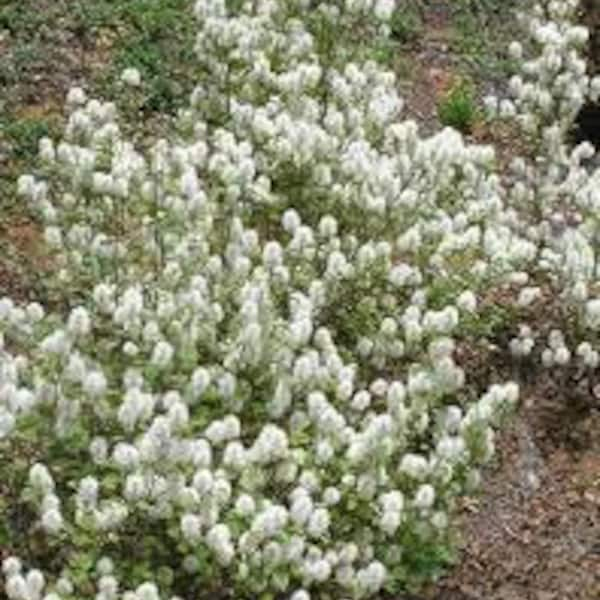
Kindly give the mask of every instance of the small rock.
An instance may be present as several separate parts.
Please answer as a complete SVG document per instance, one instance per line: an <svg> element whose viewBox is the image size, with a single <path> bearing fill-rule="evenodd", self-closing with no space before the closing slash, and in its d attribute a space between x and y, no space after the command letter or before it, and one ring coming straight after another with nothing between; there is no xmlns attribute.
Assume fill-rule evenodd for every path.
<svg viewBox="0 0 600 600"><path fill-rule="evenodd" d="M536 473L532 471L528 471L525 476L525 482L527 486L530 490L537 491L540 487L540 479Z"/></svg>
<svg viewBox="0 0 600 600"><path fill-rule="evenodd" d="M598 493L592 490L587 490L584 494L583 496L585 500L592 503L593 504L600 506L600 493Z"/></svg>
<svg viewBox="0 0 600 600"><path fill-rule="evenodd" d="M571 491L566 494L566 500L569 505L569 506L573 506L579 503L581 500L580 494L574 491Z"/></svg>

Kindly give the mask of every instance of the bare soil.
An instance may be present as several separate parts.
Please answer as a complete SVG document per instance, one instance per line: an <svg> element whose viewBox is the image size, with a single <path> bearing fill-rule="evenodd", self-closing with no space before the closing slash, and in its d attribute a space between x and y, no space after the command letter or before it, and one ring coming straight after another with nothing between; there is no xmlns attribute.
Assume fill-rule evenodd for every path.
<svg viewBox="0 0 600 600"><path fill-rule="evenodd" d="M548 394L541 381L537 386L525 391L523 404L511 427L503 433L499 441L497 467L489 469L484 478L483 496L464 500L461 521L466 542L462 551L460 564L426 596L432 600L596 600L600 595L600 410L591 408L576 424L565 418L562 398Z"/></svg>

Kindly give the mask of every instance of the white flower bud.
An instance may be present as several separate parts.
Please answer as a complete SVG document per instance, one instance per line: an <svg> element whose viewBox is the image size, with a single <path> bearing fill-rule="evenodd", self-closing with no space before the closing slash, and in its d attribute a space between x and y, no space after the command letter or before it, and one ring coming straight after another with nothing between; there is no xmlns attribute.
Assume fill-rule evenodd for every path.
<svg viewBox="0 0 600 600"><path fill-rule="evenodd" d="M426 509L430 508L433 504L435 500L435 491L433 487L429 484L424 484L419 487L416 494L414 501L415 506L419 508Z"/></svg>
<svg viewBox="0 0 600 600"><path fill-rule="evenodd" d="M140 86L141 82L141 77L140 73L137 69L133 68L126 68L121 75L121 81L127 85L132 87L136 87Z"/></svg>

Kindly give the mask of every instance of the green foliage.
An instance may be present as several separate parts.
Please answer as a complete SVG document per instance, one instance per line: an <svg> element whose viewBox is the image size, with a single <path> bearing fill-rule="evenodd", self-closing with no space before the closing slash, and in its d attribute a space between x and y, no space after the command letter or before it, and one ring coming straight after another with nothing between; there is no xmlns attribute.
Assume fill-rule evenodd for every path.
<svg viewBox="0 0 600 600"><path fill-rule="evenodd" d="M34 35L37 30L44 22L44 13L41 11L35 11L30 9L26 2L8 2L4 6L0 6L0 29L5 29L13 33L25 31Z"/></svg>
<svg viewBox="0 0 600 600"><path fill-rule="evenodd" d="M402 47L416 42L423 31L423 19L416 2L406 2L398 6L394 12L389 24L391 36L385 38L361 40L360 44L365 44L365 54L371 59L385 65L392 66L395 72L403 74L405 67Z"/></svg>
<svg viewBox="0 0 600 600"><path fill-rule="evenodd" d="M50 134L51 126L47 120L29 118L25 118L20 120L10 121L4 124L0 124L0 130L13 147L13 154L15 158L20 159L33 158L37 153L38 143L41 138Z"/></svg>
<svg viewBox="0 0 600 600"><path fill-rule="evenodd" d="M194 24L192 18L181 18L190 5L186 0L137 0L122 4L117 19L127 26L127 35L122 35L115 47L113 62L114 68L113 77L117 77L124 68L131 67L137 68L142 75L145 95L142 106L145 110L173 113L186 99L185 78L186 70L190 70L194 56L193 50Z"/></svg>
<svg viewBox="0 0 600 600"><path fill-rule="evenodd" d="M504 2L497 0L457 0L452 7L452 36L450 44L454 53L458 54L461 60L468 68L477 73L477 77L482 75L488 78L504 78L515 72L515 63L496 50L505 47L512 38L513 32L506 15L511 15L518 5L511 0Z"/></svg>
<svg viewBox="0 0 600 600"><path fill-rule="evenodd" d="M456 553L452 551L452 544L449 539L446 544L434 543L427 543L410 532L405 534L402 543L408 545L405 547L412 547L416 550L410 553L410 557L405 564L398 568L396 572L395 586L388 591L398 593L406 589L417 591L427 582L439 578L443 573L456 559Z"/></svg>
<svg viewBox="0 0 600 600"><path fill-rule="evenodd" d="M443 125L452 127L464 133L470 132L478 117L479 111L473 87L469 82L462 80L458 80L450 89L438 103L438 117Z"/></svg>
<svg viewBox="0 0 600 600"><path fill-rule="evenodd" d="M416 2L401 3L395 11L390 22L391 33L393 38L401 43L408 43L415 42L423 32L423 20L421 12L418 7Z"/></svg>

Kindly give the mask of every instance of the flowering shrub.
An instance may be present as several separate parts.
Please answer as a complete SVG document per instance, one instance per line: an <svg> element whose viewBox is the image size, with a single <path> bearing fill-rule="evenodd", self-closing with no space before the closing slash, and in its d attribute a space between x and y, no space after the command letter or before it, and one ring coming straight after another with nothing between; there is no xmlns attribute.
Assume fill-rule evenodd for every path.
<svg viewBox="0 0 600 600"><path fill-rule="evenodd" d="M554 331L543 348L528 325L509 344L515 357L537 356L548 366L579 360L588 368L597 366L600 302L594 245L599 235L600 176L581 166L595 151L588 143L569 150L563 139L583 100L600 93L600 81L588 78L580 54L587 32L573 23L576 1L546 1L526 22L536 54L526 61L519 43L509 49L522 63L522 72L511 80L512 99L486 99L489 111L520 126L531 150L500 173L492 147L469 144L451 128L422 139L415 123L404 119L393 75L371 61L354 37L387 35L393 0L250 2L198 0L198 84L170 136L144 151L128 140L119 125L116 105L88 99L80 88L68 93L70 116L62 142L41 141L39 174L20 177L18 190L43 221L53 267L50 305L0 300L0 446L12 492L7 502L26 506L18 524L8 519L9 546L23 553L3 561L6 595L13 600L197 598L203 592L230 591L239 597L360 598L417 584L434 575L447 559L452 540L451 518L457 497L479 485L479 467L493 455L495 429L518 401L518 383L500 381L480 390L454 360L457 345L479 337L490 317L479 301L492 290L512 285L516 319L549 287L561 295L568 332ZM139 72L125 71L122 84L140 87Z"/></svg>

